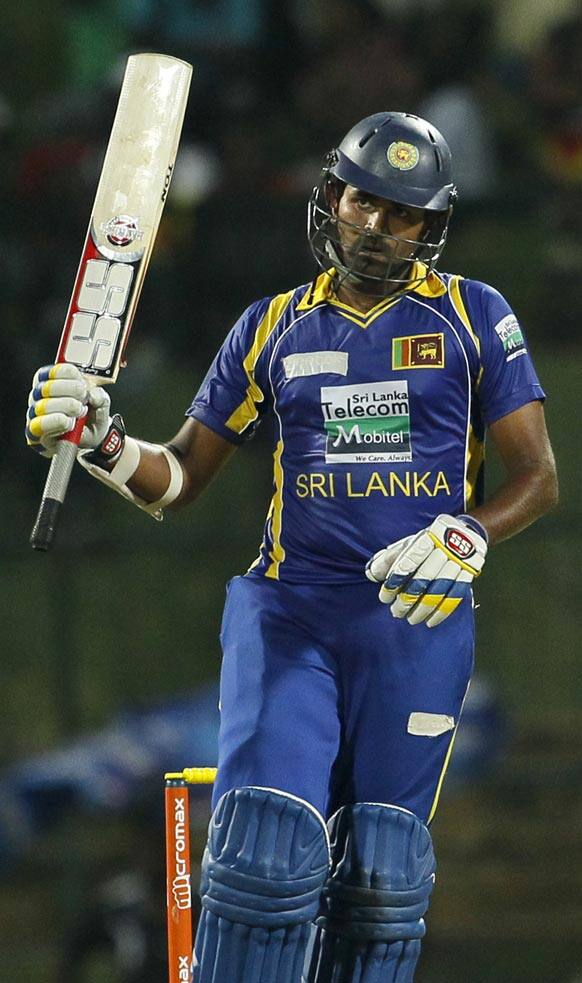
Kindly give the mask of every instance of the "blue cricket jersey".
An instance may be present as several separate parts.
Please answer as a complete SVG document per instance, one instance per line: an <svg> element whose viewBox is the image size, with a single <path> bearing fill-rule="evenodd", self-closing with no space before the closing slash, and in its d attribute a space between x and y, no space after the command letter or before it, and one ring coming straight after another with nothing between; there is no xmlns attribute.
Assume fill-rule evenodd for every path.
<svg viewBox="0 0 582 983"><path fill-rule="evenodd" d="M438 513L458 514L469 510L482 500L485 427L527 403L544 397L518 322L504 298L490 286L458 276L432 272L423 283L394 298L384 298L365 315L338 300L332 290L332 270L309 284L251 304L229 332L187 413L235 444L250 438L264 415L271 414L275 421L274 488L259 556L251 568L253 574L298 583L361 581L369 555L391 542L427 526Z"/></svg>

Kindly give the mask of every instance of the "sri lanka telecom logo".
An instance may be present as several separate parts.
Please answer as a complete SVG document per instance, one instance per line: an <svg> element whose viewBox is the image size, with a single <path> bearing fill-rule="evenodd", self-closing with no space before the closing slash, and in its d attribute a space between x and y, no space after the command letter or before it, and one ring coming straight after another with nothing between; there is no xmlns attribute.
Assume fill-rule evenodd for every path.
<svg viewBox="0 0 582 983"><path fill-rule="evenodd" d="M358 463L404 461L412 460L408 387L407 380L395 382L380 382L351 386L321 387L321 402L326 438L325 460L330 463Z"/></svg>
<svg viewBox="0 0 582 983"><path fill-rule="evenodd" d="M503 346L506 356L506 361L510 361L515 358L526 353L525 341L517 318L513 314L509 314L500 321L495 327L495 331Z"/></svg>

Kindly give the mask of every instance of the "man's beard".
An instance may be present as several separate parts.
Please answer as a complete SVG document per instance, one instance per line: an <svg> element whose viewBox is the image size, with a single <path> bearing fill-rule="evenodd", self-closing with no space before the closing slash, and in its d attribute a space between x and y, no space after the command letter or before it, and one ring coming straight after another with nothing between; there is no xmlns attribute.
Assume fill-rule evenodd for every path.
<svg viewBox="0 0 582 983"><path fill-rule="evenodd" d="M384 296L400 289L410 280L413 266L415 261L413 255L403 258L376 248L372 242L369 247L362 246L360 239L351 246L346 246L338 242L336 248L342 267L338 272L341 280L360 292L375 296Z"/></svg>

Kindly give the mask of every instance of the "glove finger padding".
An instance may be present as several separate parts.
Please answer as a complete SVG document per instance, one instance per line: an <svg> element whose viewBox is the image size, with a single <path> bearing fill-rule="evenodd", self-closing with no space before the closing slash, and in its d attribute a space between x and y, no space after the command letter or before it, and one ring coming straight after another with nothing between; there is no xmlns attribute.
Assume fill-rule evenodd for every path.
<svg viewBox="0 0 582 983"><path fill-rule="evenodd" d="M428 628L432 628L437 626L456 610L463 600L471 600L472 592L471 584L474 578L471 574L464 570L460 570L456 578L452 583L448 592L429 616L425 623Z"/></svg>
<svg viewBox="0 0 582 983"><path fill-rule="evenodd" d="M55 453L59 438L73 429L78 416L53 409L51 411L39 416L35 415L33 406L28 412L25 433L27 445L44 456L52 457ZM50 400L54 403L63 402L58 400Z"/></svg>
<svg viewBox="0 0 582 983"><path fill-rule="evenodd" d="M409 578L405 585L397 594L393 601L391 608L392 614L397 618L406 617L411 611L413 607L418 606L426 600L428 607L431 603L434 588L443 569L448 563L447 558L439 551L433 550L415 571L413 576ZM421 615L418 620L425 620ZM427 610L427 616L431 611Z"/></svg>
<svg viewBox="0 0 582 983"><path fill-rule="evenodd" d="M418 599L418 603L409 611L408 620L410 624L417 624L431 621L429 628L439 623L452 613L465 597L470 594L469 584L472 578L453 561L446 559L431 582L425 582L425 589ZM468 577L469 581L465 583L460 580L462 573Z"/></svg>
<svg viewBox="0 0 582 983"><path fill-rule="evenodd" d="M74 365L66 363L41 367L35 374L29 395L25 434L28 444L45 456L51 457L56 450L57 438L71 430L74 426L76 421L85 411L85 402L88 391L88 386L79 369Z"/></svg>
<svg viewBox="0 0 582 983"><path fill-rule="evenodd" d="M79 382L83 384L87 391L88 385L83 375L75 364L63 362L41 367L34 375L32 384L33 389L46 383L55 381L55 380Z"/></svg>
<svg viewBox="0 0 582 983"><path fill-rule="evenodd" d="M59 363L38 369L33 378L32 387L29 395L26 428L27 444L45 456L52 457L58 445L58 438L71 431L80 417L87 413L86 424L83 429L80 443L80 447L89 448L97 446L108 429L110 398L104 389L97 387L92 389L76 365L69 363Z"/></svg>
<svg viewBox="0 0 582 983"><path fill-rule="evenodd" d="M375 553L367 562L365 570L366 576L371 582L382 583L385 579L391 566L397 558L410 543L415 536L408 536Z"/></svg>
<svg viewBox="0 0 582 983"><path fill-rule="evenodd" d="M36 421L56 414L69 418L73 426L75 421L86 412L86 407L84 403L73 397L67 395L58 397L44 398L40 399L30 405L28 411L28 415L29 425L34 424L32 428L33 434L37 428L41 432L43 427L38 427Z"/></svg>
<svg viewBox="0 0 582 983"><path fill-rule="evenodd" d="M369 561L368 566L373 573L381 574L385 569L388 556L394 557L392 564L386 571L385 579L380 589L379 598L382 603L390 605L391 614L398 619L406 618L411 625L425 622L427 627L435 627L448 617L465 598L471 599L471 584L483 567L487 550L486 531L479 535L480 524L469 516L453 517L440 514L427 529L378 553ZM395 557L394 551L397 546L403 546Z"/></svg>
<svg viewBox="0 0 582 983"><path fill-rule="evenodd" d="M29 406L35 405L40 401L46 401L56 397L70 397L82 403L86 401L88 390L88 386L84 379L74 379L70 378L58 379L35 383L33 379L33 387L29 395Z"/></svg>
<svg viewBox="0 0 582 983"><path fill-rule="evenodd" d="M433 545L425 530L410 539L409 544L398 554L389 570L379 593L380 602L386 604L391 604L395 597L406 587L418 568L434 551Z"/></svg>
<svg viewBox="0 0 582 983"><path fill-rule="evenodd" d="M108 430L111 419L110 415L111 401L109 394L101 387L90 388L87 400L88 410L86 423L83 429L79 446L83 449L91 449L97 447L103 440Z"/></svg>

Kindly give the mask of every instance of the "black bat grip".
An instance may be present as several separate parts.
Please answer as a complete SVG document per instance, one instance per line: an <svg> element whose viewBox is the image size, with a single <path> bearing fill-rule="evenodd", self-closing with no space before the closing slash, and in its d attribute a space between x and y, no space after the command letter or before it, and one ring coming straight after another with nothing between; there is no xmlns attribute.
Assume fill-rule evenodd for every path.
<svg viewBox="0 0 582 983"><path fill-rule="evenodd" d="M57 520L61 505L64 500L72 471L77 455L78 445L72 439L63 439L59 441L57 450L52 459L43 494L41 503L30 539L33 549L46 552L50 547L55 535Z"/></svg>

